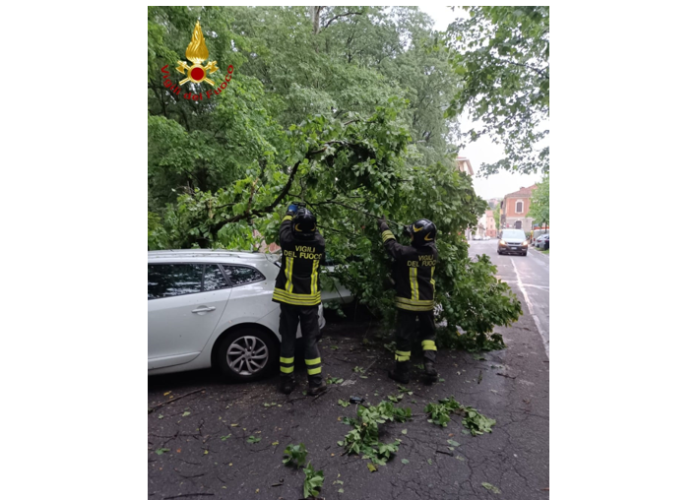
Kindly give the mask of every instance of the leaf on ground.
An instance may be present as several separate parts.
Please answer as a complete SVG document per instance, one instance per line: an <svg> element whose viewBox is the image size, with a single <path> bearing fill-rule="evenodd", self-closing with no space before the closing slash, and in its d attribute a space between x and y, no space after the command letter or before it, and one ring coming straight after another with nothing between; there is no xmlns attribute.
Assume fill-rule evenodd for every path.
<svg viewBox="0 0 700 500"><path fill-rule="evenodd" d="M407 459L402 459L401 461L404 465L409 463L409 460Z"/></svg>
<svg viewBox="0 0 700 500"><path fill-rule="evenodd" d="M484 488L496 494L500 494L501 492L501 490L497 487L486 482L483 482L482 485Z"/></svg>
<svg viewBox="0 0 700 500"><path fill-rule="evenodd" d="M450 445L455 447L459 447L461 444L451 439L447 440L447 441Z"/></svg>
<svg viewBox="0 0 700 500"><path fill-rule="evenodd" d="M160 414L158 415L158 419L160 419L164 418L164 415Z"/></svg>
<svg viewBox="0 0 700 500"><path fill-rule="evenodd" d="M252 436L251 434L247 440L248 443L258 443L261 439L260 437Z"/></svg>
<svg viewBox="0 0 700 500"><path fill-rule="evenodd" d="M169 392L166 392L162 395L166 396L170 395L172 391L167 391Z"/></svg>
<svg viewBox="0 0 700 500"><path fill-rule="evenodd" d="M338 490L338 493L344 493L344 489L342 488Z"/></svg>
<svg viewBox="0 0 700 500"><path fill-rule="evenodd" d="M373 464L368 462L367 464L367 468L368 468L370 472L374 472L377 471L377 467Z"/></svg>
<svg viewBox="0 0 700 500"><path fill-rule="evenodd" d="M165 453L170 451L170 449L166 448L160 448L156 450L155 449L155 453L158 455L161 455Z"/></svg>
<svg viewBox="0 0 700 500"><path fill-rule="evenodd" d="M407 434L407 429L404 429L400 432L405 435Z"/></svg>
<svg viewBox="0 0 700 500"><path fill-rule="evenodd" d="M279 445L279 441L276 441L271 443L272 446L276 446Z"/></svg>
<svg viewBox="0 0 700 500"><path fill-rule="evenodd" d="M233 434L229 434L225 436L223 436L222 435L221 440L224 441L231 437L232 435Z"/></svg>
<svg viewBox="0 0 700 500"><path fill-rule="evenodd" d="M229 424L232 426L230 427L236 427L240 425L238 423Z"/></svg>
<svg viewBox="0 0 700 500"><path fill-rule="evenodd" d="M190 415L192 413L188 411L185 411L182 415L182 417L186 417Z"/></svg>
<svg viewBox="0 0 700 500"><path fill-rule="evenodd" d="M432 459L428 459L427 461L429 465L432 465Z"/></svg>
<svg viewBox="0 0 700 500"><path fill-rule="evenodd" d="M349 406L351 402L340 399L338 401L338 404L345 408Z"/></svg>
<svg viewBox="0 0 700 500"><path fill-rule="evenodd" d="M455 457L456 459L461 461L465 461L465 460L462 456L456 455Z"/></svg>

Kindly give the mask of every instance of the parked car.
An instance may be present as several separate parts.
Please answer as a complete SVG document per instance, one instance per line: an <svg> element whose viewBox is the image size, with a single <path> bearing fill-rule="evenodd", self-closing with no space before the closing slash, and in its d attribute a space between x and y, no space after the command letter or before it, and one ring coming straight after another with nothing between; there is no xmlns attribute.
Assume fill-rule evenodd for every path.
<svg viewBox="0 0 700 500"><path fill-rule="evenodd" d="M520 229L504 229L501 233L498 245L497 251L499 255L515 253L526 256L528 249L528 241L524 231Z"/></svg>
<svg viewBox="0 0 700 500"><path fill-rule="evenodd" d="M545 234L540 236L535 240L534 246L538 248L548 249L549 247L549 234Z"/></svg>
<svg viewBox="0 0 700 500"><path fill-rule="evenodd" d="M148 363L149 375L175 372L214 367L226 377L235 380L255 380L277 371L281 338L279 331L280 304L271 301L279 266L279 255L217 250L167 250L148 252ZM319 304L319 327L324 328L323 306ZM296 338L302 337L300 327Z"/></svg>

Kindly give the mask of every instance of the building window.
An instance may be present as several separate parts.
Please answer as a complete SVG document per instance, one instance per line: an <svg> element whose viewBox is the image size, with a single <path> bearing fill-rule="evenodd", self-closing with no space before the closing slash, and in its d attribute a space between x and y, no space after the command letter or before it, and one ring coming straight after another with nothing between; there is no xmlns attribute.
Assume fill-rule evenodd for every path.
<svg viewBox="0 0 700 500"><path fill-rule="evenodd" d="M515 229L522 229L522 225L521 221L517 221L515 224Z"/></svg>
<svg viewBox="0 0 700 500"><path fill-rule="evenodd" d="M516 213L523 213L523 202L519 200L516 203Z"/></svg>

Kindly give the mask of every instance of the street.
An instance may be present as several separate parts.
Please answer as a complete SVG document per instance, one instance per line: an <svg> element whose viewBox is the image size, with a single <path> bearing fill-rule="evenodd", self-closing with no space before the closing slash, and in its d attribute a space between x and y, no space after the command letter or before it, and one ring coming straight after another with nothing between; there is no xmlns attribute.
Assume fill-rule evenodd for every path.
<svg viewBox="0 0 700 500"><path fill-rule="evenodd" d="M497 264L499 269L498 274L499 278L509 284L513 290L518 290L523 294L525 301L522 305L525 312L532 315L544 344L548 356L549 354L549 255L540 253L537 249L531 248L526 257L515 255L498 255L496 250L498 242L497 238L488 240L470 242L470 255L481 254L487 254L493 263Z"/></svg>
<svg viewBox="0 0 700 500"><path fill-rule="evenodd" d="M328 393L318 398L304 397L301 385L288 397L276 391L276 378L245 384L225 384L210 370L150 377L149 382L148 450L149 498L246 498L300 500L305 473L281 464L286 445L304 443L308 451L307 461L326 474L320 497L331 499L430 499L493 498L497 487L501 499L527 500L549 498L549 362L546 346L550 334L548 317L549 257L530 250L527 257L496 255L497 240L471 241L470 256L485 252L498 267L498 275L512 287L522 304L523 315L512 327L494 329L505 337L506 350L474 354L439 350L437 361L441 381L430 387L419 382L419 368L414 366L408 393L395 405L412 409L412 419L405 423L387 423L380 427L380 442L402 441L394 458L371 473L361 455L347 455L338 443L352 428L341 422L342 417L355 417L357 406L342 407L337 401L359 396L372 405L402 394L396 384L385 376L394 356L383 346L386 340L377 338L377 326L364 317L329 318L320 343L324 377L343 378L343 384L331 385ZM461 415L453 414L446 428L428 422L425 406L451 396L496 421L493 432L477 436L462 433ZM297 380L304 380L303 360L296 368Z"/></svg>

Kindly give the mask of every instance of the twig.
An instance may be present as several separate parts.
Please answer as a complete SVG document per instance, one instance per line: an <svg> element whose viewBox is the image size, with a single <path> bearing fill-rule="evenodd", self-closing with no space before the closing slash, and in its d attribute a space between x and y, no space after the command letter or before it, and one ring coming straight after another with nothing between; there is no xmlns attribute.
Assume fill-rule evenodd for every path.
<svg viewBox="0 0 700 500"><path fill-rule="evenodd" d="M159 404L149 409L148 413L150 414L151 413L158 408L167 404L169 404L186 397L196 393L205 392L205 388L200 390L194 391L184 395L167 401Z"/></svg>
<svg viewBox="0 0 700 500"><path fill-rule="evenodd" d="M500 373L497 372L496 374L500 376L501 376L512 379L516 379L516 377L515 376L511 376L506 374Z"/></svg>
<svg viewBox="0 0 700 500"><path fill-rule="evenodd" d="M450 456L454 456L454 454L450 452L443 451L438 449L438 450L435 451L438 453L444 454Z"/></svg>

